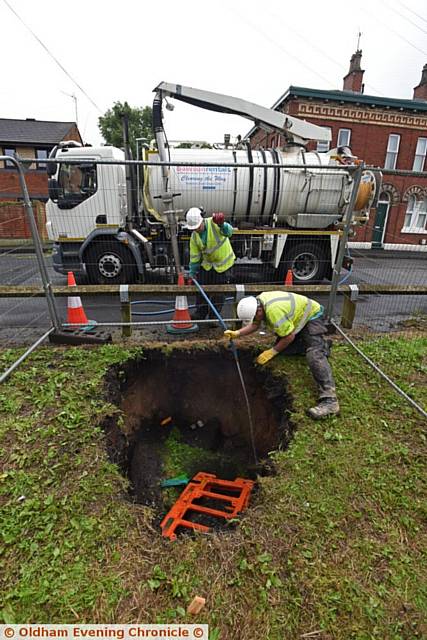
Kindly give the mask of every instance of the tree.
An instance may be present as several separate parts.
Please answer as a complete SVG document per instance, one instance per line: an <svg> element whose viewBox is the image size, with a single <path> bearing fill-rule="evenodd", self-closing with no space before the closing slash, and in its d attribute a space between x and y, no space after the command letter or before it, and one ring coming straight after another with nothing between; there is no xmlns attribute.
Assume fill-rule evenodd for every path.
<svg viewBox="0 0 427 640"><path fill-rule="evenodd" d="M212 149L213 147L209 143L205 142L200 143L186 142L181 142L180 144L175 147L178 149L197 149L195 148L204 149Z"/></svg>
<svg viewBox="0 0 427 640"><path fill-rule="evenodd" d="M132 108L127 102L115 102L112 108L108 110L105 114L98 119L98 126L103 137L106 143L121 148L123 147L123 116L127 114L129 126L129 140L132 151L133 157L136 158L136 138L147 138L148 142L154 137L152 126L152 108L149 106Z"/></svg>

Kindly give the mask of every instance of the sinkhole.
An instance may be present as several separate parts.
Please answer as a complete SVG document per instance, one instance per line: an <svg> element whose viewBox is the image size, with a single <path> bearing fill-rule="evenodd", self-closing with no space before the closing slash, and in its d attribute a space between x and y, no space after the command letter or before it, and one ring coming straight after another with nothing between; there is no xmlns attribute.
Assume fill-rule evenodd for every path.
<svg viewBox="0 0 427 640"><path fill-rule="evenodd" d="M254 352L242 348L239 352L239 358L251 408L253 440L244 395L232 353L222 346L215 349L175 346L145 349L143 358L128 361L112 368L107 376L108 398L123 411L123 421L111 416L104 424L108 454L130 480L130 496L133 501L155 508L155 518L163 517L179 496L185 486L164 486L166 481L191 479L199 472L211 473L224 480L233 480L237 477L251 479L275 471L269 455L272 451L286 447L292 436L293 427L289 419L291 401L284 376L275 376L268 368L254 367ZM255 464L253 447L259 463Z"/></svg>

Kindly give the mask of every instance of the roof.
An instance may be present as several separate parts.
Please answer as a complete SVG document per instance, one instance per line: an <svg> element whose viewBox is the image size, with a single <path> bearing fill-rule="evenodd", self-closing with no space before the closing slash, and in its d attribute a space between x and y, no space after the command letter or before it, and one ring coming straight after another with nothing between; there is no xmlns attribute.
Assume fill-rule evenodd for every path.
<svg viewBox="0 0 427 640"><path fill-rule="evenodd" d="M367 104L371 106L394 108L400 110L423 111L427 112L427 101L414 100L410 99L400 99L369 95L357 92L336 90L320 90L302 87L292 86L292 84L273 106L272 109L276 109L284 101L293 95L301 97L315 98L321 100L339 101L352 103Z"/></svg>
<svg viewBox="0 0 427 640"><path fill-rule="evenodd" d="M76 126L76 123L72 122L41 121L33 119L28 119L24 120L0 118L0 143L30 144L43 145L54 145L65 138L71 128Z"/></svg>
<svg viewBox="0 0 427 640"><path fill-rule="evenodd" d="M401 111L423 112L427 112L427 101L414 100L410 99L400 99L369 95L357 92L336 90L321 90L291 85L283 95L272 105L271 109L275 110L280 108L282 104L293 97L307 98L311 99L363 105L363 104L375 107L394 109ZM252 135L258 128L255 126L247 133L245 137Z"/></svg>

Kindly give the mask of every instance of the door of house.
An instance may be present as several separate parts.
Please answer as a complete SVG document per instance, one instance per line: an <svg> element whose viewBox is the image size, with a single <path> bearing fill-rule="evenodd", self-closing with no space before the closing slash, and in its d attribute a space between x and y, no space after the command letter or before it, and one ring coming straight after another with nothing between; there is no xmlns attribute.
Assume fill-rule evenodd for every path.
<svg viewBox="0 0 427 640"><path fill-rule="evenodd" d="M380 196L377 207L373 231L372 238L372 248L382 248L388 214L390 206L390 198L388 194L383 192Z"/></svg>

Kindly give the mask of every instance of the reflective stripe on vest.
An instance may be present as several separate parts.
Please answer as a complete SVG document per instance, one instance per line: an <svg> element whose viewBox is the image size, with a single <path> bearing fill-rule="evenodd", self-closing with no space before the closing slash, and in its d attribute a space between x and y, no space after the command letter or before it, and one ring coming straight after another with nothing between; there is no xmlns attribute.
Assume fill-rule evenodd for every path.
<svg viewBox="0 0 427 640"><path fill-rule="evenodd" d="M190 259L194 262L202 260L202 267L206 270L210 270L213 266L217 271L221 272L221 267L225 267L224 271L233 266L235 258L235 255L228 237L219 235L214 223L209 217L205 222L207 229L207 245L211 241L213 236L215 244L205 248L198 232L194 232L192 238L193 242L190 241ZM229 243L223 249L228 250L225 256L215 260L209 259L215 252L220 251L227 242Z"/></svg>
<svg viewBox="0 0 427 640"><path fill-rule="evenodd" d="M215 224L211 224L211 227L213 235L215 239L216 243L214 246L209 249L205 248L205 255L210 255L215 251L221 247L228 239L228 237L224 236L223 236L221 240L220 238L214 225ZM208 233L209 235L209 231L208 229Z"/></svg>
<svg viewBox="0 0 427 640"><path fill-rule="evenodd" d="M295 298L290 294L283 294L285 295L278 296L266 302L264 308L265 309L273 303L282 301L286 302L290 301L290 308L289 312L285 314L278 320L273 324L274 329L280 326L285 322L289 320L293 317L295 309Z"/></svg>
<svg viewBox="0 0 427 640"><path fill-rule="evenodd" d="M304 297L305 301L304 307L302 309L301 304L302 300L298 299L303 298L295 294L283 292L275 292L271 298L267 300L262 300L262 295L257 298L262 302L265 314L271 305L278 303L286 303L287 307L289 304L289 310L286 311L272 310L273 314L275 314L277 319L278 312L282 314L275 322L270 321L270 325L275 331L286 322L290 322L294 327L293 333L297 334L303 329L313 311L313 307L317 304L316 302ZM298 324L294 324L295 315L300 316ZM296 312L297 306L297 299L298 301L298 309Z"/></svg>
<svg viewBox="0 0 427 640"><path fill-rule="evenodd" d="M294 332L296 334L301 330L304 328L313 306L312 302L309 298L302 317L295 329Z"/></svg>

